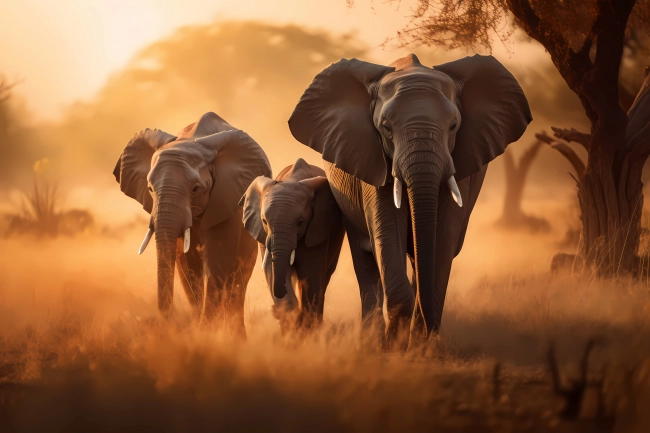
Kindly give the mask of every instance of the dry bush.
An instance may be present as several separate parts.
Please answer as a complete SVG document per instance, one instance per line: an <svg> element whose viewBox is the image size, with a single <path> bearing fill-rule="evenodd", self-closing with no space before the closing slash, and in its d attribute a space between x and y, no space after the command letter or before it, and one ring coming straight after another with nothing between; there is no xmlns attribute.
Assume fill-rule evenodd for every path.
<svg viewBox="0 0 650 433"><path fill-rule="evenodd" d="M91 213L87 210L77 209L61 210L61 197L55 184L35 179L31 190L23 193L23 199L19 213L4 215L8 222L8 227L5 233L5 237L16 235L32 234L38 237L56 237L62 235L71 236L85 231L93 226L94 220Z"/></svg>

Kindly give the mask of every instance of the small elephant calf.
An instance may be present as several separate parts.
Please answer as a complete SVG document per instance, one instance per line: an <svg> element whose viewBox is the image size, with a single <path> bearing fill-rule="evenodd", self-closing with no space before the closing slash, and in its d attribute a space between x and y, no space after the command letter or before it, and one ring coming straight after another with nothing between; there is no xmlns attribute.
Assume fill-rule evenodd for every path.
<svg viewBox="0 0 650 433"><path fill-rule="evenodd" d="M287 167L273 180L264 176L256 177L239 203L243 208L243 222L245 227L259 243L260 253L264 258L262 264L268 286L274 302L274 312L280 323L283 332L296 325L309 327L322 321L325 291L337 264L344 235L342 216L323 170L299 158L295 164Z"/></svg>

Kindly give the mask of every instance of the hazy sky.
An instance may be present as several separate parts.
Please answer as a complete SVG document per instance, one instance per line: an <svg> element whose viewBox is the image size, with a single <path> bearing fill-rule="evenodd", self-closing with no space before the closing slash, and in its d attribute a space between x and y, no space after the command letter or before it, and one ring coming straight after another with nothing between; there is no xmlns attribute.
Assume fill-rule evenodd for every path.
<svg viewBox="0 0 650 433"><path fill-rule="evenodd" d="M1 0L0 5L0 72L11 80L23 80L16 92L24 97L31 111L40 117L54 119L64 106L79 99L89 98L101 87L111 73L123 67L139 50L158 39L172 34L176 28L186 25L208 23L218 19L254 19L285 23L296 23L337 32L354 31L371 46L379 46L387 36L391 36L405 24L411 2L403 0L398 11L395 4L387 4L382 0L356 0L354 8L348 8L346 0L9 0ZM515 49L504 55L521 62L521 56L539 55L538 48L527 44L523 49ZM387 54L377 47L378 56L382 57ZM504 49L496 47L495 55Z"/></svg>

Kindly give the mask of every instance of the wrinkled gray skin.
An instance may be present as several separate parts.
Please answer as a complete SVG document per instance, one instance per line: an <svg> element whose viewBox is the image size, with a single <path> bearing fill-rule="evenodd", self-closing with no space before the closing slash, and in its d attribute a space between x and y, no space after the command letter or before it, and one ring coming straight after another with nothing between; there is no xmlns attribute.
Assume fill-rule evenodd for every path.
<svg viewBox="0 0 650 433"><path fill-rule="evenodd" d="M295 164L287 167L273 180L263 176L258 177L250 186L239 204L244 208L243 223L252 236L258 240L264 274L274 302L274 314L279 320L283 333L297 326L309 328L322 322L325 292L337 264L344 235L342 217L331 191L324 171L320 168L309 164L302 159L298 159Z"/></svg>
<svg viewBox="0 0 650 433"><path fill-rule="evenodd" d="M434 335L439 329L452 261L461 248L471 212L479 193L489 162L504 151L508 144L519 139L532 119L526 98L513 76L494 57L474 56L431 68L421 65L415 55L409 55L386 67L353 59L336 62L318 74L302 96L289 121L290 130L297 140L322 153L326 173L344 218L362 298L362 314L366 317L383 307L387 338L394 342L397 336L406 337L409 327L411 339ZM406 270L407 253L414 267L414 281L409 281ZM461 197L451 197L456 184Z"/></svg>
<svg viewBox="0 0 650 433"><path fill-rule="evenodd" d="M206 113L196 122L187 127L176 136L157 130L146 129L136 134L128 143L117 162L114 174L124 193L140 202L151 215L149 229L139 253L143 253L151 233L155 235L157 256L158 307L165 318L170 314L173 301L174 269L177 261L182 283L189 301L199 316L202 312L206 319L213 319L218 310L224 312L227 323L238 333L245 334L243 315L245 291L256 260L256 242L241 225L242 212L237 202L255 176L271 174L270 165L261 147L243 131L237 130L214 113Z"/></svg>

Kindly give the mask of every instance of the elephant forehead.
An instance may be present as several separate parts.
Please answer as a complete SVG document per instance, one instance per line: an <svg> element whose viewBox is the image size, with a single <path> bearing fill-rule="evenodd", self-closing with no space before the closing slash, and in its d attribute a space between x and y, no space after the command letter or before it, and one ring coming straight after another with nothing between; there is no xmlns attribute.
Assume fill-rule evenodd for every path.
<svg viewBox="0 0 650 433"><path fill-rule="evenodd" d="M264 213L270 215L280 215L293 212L300 213L306 205L312 201L313 197L313 192L308 188L296 182L279 182L266 190L264 198Z"/></svg>
<svg viewBox="0 0 650 433"><path fill-rule="evenodd" d="M154 182L162 180L171 180L177 183L186 180L197 181L200 176L199 169L205 166L205 162L200 156L173 151L162 152L154 157L151 170L148 177L150 182Z"/></svg>
<svg viewBox="0 0 650 433"><path fill-rule="evenodd" d="M384 97L396 94L403 91L416 90L441 92L446 97L453 100L455 97L456 88L455 84L451 78L443 73L430 68L422 67L413 67L404 70L396 71L386 75L380 82L379 95Z"/></svg>
<svg viewBox="0 0 650 433"><path fill-rule="evenodd" d="M165 162L184 162L193 167L197 167L205 165L214 155L211 155L208 149L194 142L183 140L184 141L172 142L174 145L168 145L155 153L153 159L154 164L159 164Z"/></svg>

